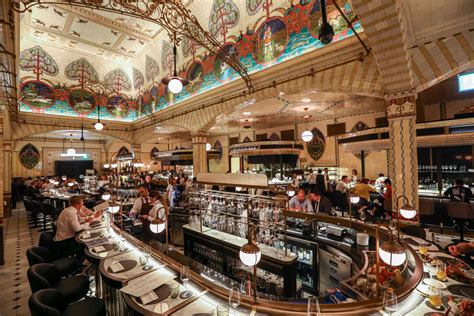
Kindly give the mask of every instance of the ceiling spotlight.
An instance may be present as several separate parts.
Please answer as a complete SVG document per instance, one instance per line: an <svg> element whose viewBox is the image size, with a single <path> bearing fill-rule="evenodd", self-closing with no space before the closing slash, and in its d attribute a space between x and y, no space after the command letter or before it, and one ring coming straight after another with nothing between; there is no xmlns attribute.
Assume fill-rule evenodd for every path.
<svg viewBox="0 0 474 316"><path fill-rule="evenodd" d="M241 113L244 115L251 115L252 113L248 111Z"/></svg>
<svg viewBox="0 0 474 316"><path fill-rule="evenodd" d="M303 98L301 101L301 102L306 103L312 102L311 101L311 99L307 98Z"/></svg>
<svg viewBox="0 0 474 316"><path fill-rule="evenodd" d="M320 40L322 44L326 45L332 42L334 34L334 30L332 26L327 22L326 3L326 0L320 0L321 5L322 23L319 33L318 39Z"/></svg>

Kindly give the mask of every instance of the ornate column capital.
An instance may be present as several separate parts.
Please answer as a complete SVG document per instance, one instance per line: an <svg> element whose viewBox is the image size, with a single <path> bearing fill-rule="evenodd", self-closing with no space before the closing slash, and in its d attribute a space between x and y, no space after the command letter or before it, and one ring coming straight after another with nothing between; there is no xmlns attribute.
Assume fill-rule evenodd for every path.
<svg viewBox="0 0 474 316"><path fill-rule="evenodd" d="M11 141L7 141L4 139L2 143L3 151L6 152L11 152L12 150L12 143Z"/></svg>
<svg viewBox="0 0 474 316"><path fill-rule="evenodd" d="M192 139L192 143L195 144L206 144L207 142L207 138L209 135L209 133L205 132L199 132L191 134Z"/></svg>
<svg viewBox="0 0 474 316"><path fill-rule="evenodd" d="M387 119L395 119L413 117L416 115L416 106L415 102L416 98L416 92L413 90L409 90L401 92L398 93L388 94L384 96L386 102L387 112Z"/></svg>

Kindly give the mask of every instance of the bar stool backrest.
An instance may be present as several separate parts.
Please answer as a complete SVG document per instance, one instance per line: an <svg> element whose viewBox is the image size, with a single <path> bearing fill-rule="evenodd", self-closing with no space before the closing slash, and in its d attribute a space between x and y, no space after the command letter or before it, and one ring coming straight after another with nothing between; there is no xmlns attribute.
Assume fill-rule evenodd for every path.
<svg viewBox="0 0 474 316"><path fill-rule="evenodd" d="M447 204L447 208L448 216L449 216L456 219L474 219L474 210L470 203L460 202L448 202Z"/></svg>
<svg viewBox="0 0 474 316"><path fill-rule="evenodd" d="M434 215L435 211L435 203L434 199L428 198L420 198L419 201L419 214L422 215Z"/></svg>
<svg viewBox="0 0 474 316"><path fill-rule="evenodd" d="M26 255L28 260L29 266L40 263L48 263L51 259L51 255L49 250L45 247L31 247L26 251Z"/></svg>
<svg viewBox="0 0 474 316"><path fill-rule="evenodd" d="M32 266L28 269L27 274L28 279L32 293L36 292L36 291L47 288L51 288L53 284L57 282L60 278L58 269L53 264L47 263L40 263Z"/></svg>
<svg viewBox="0 0 474 316"><path fill-rule="evenodd" d="M54 289L44 289L33 293L29 299L28 303L30 311L33 316L60 316L61 312L64 308L62 302L64 302L64 298L58 290Z"/></svg>

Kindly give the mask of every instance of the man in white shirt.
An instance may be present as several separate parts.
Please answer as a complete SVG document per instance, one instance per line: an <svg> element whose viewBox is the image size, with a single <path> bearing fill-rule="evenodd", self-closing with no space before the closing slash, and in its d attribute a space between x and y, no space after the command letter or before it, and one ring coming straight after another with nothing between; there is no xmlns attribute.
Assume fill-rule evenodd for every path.
<svg viewBox="0 0 474 316"><path fill-rule="evenodd" d="M341 180L337 183L336 187L336 191L339 191L343 193L346 193L349 189L347 185L351 182L350 178L348 176L344 175L345 176L342 176Z"/></svg>
<svg viewBox="0 0 474 316"><path fill-rule="evenodd" d="M385 177L383 173L380 173L378 178L375 181L375 186L378 187L384 186L384 182L387 177Z"/></svg>
<svg viewBox="0 0 474 316"><path fill-rule="evenodd" d="M83 208L83 199L79 196L75 196L70 199L70 206L64 209L60 214L57 221L57 230L54 238L62 255L65 256L75 254L81 262L80 258L84 259L83 247L75 241L75 235L86 227L80 224L78 213ZM89 222L93 220L90 218Z"/></svg>

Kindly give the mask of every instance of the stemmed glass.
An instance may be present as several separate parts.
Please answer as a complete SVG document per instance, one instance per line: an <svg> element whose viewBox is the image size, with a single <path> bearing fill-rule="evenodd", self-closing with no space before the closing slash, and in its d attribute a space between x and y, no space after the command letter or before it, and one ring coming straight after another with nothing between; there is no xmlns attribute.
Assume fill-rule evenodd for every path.
<svg viewBox="0 0 474 316"><path fill-rule="evenodd" d="M312 296L308 298L307 307L307 316L320 316L320 309L319 302L317 298L317 297Z"/></svg>
<svg viewBox="0 0 474 316"><path fill-rule="evenodd" d="M180 297L183 299L189 298L191 296L191 292L187 289L187 283L189 280L189 267L187 266L183 266L181 270L180 276L180 280L182 281L185 288L185 291L181 293Z"/></svg>
<svg viewBox="0 0 474 316"><path fill-rule="evenodd" d="M228 300L229 304L234 310L234 315L238 315L237 314L236 308L240 305L240 292L238 287L234 286L229 291L229 295Z"/></svg>
<svg viewBox="0 0 474 316"><path fill-rule="evenodd" d="M388 315L390 315L398 310L398 304L397 297L395 293L392 289L387 289L384 293L383 298L383 302L384 310L390 314Z"/></svg>
<svg viewBox="0 0 474 316"><path fill-rule="evenodd" d="M120 251L126 251L127 249L125 244L126 238L125 236L121 231L120 236L121 243L121 247Z"/></svg>

